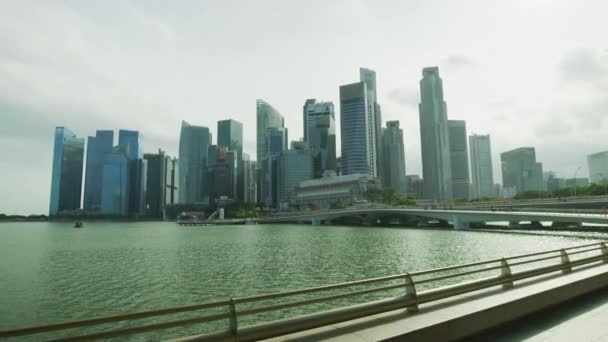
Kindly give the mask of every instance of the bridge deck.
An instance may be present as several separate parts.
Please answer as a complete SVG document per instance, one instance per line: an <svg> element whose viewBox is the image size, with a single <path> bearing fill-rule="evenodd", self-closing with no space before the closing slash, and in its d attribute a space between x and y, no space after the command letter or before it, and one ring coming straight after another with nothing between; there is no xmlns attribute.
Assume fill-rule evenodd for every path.
<svg viewBox="0 0 608 342"><path fill-rule="evenodd" d="M415 314L407 313L401 310L391 312L272 339L269 341L376 341L397 339L401 341L442 340L451 340L467 338L486 330L490 335L476 335L478 341L494 340L507 330L513 333L513 329L496 328L513 321L517 328L521 322L517 320L535 313L542 318L543 311L569 298L576 298L608 286L608 264L579 270L567 275L561 275L542 277L543 281L536 279L516 284L514 288L505 291L498 287L452 298L421 306L419 312ZM572 336L582 337L587 332L579 329L593 329L594 336L606 338L608 331L605 316L608 311L608 294L604 304L573 320L554 327L537 328L537 334L532 340L547 340L574 328L577 332L569 331L567 340L573 340ZM510 339L505 335L506 340L521 340L522 336L512 335Z"/></svg>

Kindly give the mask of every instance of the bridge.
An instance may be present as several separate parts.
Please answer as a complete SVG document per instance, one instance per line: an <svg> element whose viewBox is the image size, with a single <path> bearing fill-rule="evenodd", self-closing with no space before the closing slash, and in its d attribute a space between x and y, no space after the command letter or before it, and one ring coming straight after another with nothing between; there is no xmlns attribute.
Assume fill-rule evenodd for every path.
<svg viewBox="0 0 608 342"><path fill-rule="evenodd" d="M539 222L548 221L561 224L608 224L608 214L546 212L534 211L503 211L481 210L444 210L412 208L362 208L358 209L335 210L287 214L255 219L256 223L308 223L317 225L331 222L338 219L353 217L369 223L383 217L397 217L401 216L424 221L434 220L450 222L458 229L466 228L475 223L502 222L506 221L515 224L522 222Z"/></svg>
<svg viewBox="0 0 608 342"><path fill-rule="evenodd" d="M143 340L159 340L162 332L172 328L173 335L161 335L165 338L176 338L174 342L207 341L254 341L267 339L300 341L304 340L405 341L452 340L474 337L487 331L550 308L573 305L564 303L608 288L608 246L605 241L591 244L482 261L436 269L411 272L309 288L221 299L215 301L184 306L137 312L0 331L0 339L34 335L37 340L74 341L111 339L139 334ZM608 336L608 330L601 315L593 321L598 324L596 336ZM203 325L221 322L206 330ZM200 333L185 332L189 326Z"/></svg>
<svg viewBox="0 0 608 342"><path fill-rule="evenodd" d="M510 200L508 199L496 201L476 202L459 203L453 206L457 209L484 208L540 208L563 209L604 209L608 208L608 196L578 196L576 197L550 198L544 198L520 200Z"/></svg>

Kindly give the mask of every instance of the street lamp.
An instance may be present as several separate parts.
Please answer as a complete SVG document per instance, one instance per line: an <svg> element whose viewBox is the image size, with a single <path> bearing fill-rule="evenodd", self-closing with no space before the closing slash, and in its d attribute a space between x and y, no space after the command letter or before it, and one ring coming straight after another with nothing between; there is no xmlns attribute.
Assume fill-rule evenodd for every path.
<svg viewBox="0 0 608 342"><path fill-rule="evenodd" d="M578 167L574 173L573 182L573 197L576 197L576 188L577 186L576 177L578 173L582 167L580 166L578 166Z"/></svg>

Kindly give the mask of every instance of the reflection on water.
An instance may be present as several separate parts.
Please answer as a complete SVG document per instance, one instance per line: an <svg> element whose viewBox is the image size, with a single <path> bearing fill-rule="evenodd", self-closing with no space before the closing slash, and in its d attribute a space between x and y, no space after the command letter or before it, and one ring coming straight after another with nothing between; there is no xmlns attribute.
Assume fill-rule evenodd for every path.
<svg viewBox="0 0 608 342"><path fill-rule="evenodd" d="M189 304L230 297L286 290L439 267L530 252L564 247L592 242L575 237L540 236L481 232L378 228L318 226L263 226L179 227L172 223L87 223L85 229L73 229L69 223L3 223L0 227L0 329ZM605 238L593 232L590 237L597 239Z"/></svg>

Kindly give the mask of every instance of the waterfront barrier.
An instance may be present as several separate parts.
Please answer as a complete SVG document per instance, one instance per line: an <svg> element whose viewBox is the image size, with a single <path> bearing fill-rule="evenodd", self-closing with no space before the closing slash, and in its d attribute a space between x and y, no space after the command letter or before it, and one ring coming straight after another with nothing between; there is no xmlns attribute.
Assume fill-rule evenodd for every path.
<svg viewBox="0 0 608 342"><path fill-rule="evenodd" d="M224 321L224 329L205 334L180 338L175 341L251 341L275 337L401 309L413 312L424 309L420 305L493 287L512 288L520 281L554 273L571 273L575 268L590 267L608 262L608 242L600 242L591 244L495 259L441 268L288 291L234 298L192 305L124 314L1 331L0 338L14 337L47 333L62 334L53 338L58 341L99 340L179 327L189 327L197 324ZM262 314L282 313L276 320L242 324L243 320ZM291 309L321 305L327 305L312 313L285 312ZM199 314L195 318L166 319L170 314L187 313ZM129 322L129 327L108 328L108 323ZM137 325L137 320L153 318L158 320ZM103 326L105 330L89 331L96 326ZM353 305L356 300L362 298L363 302Z"/></svg>

